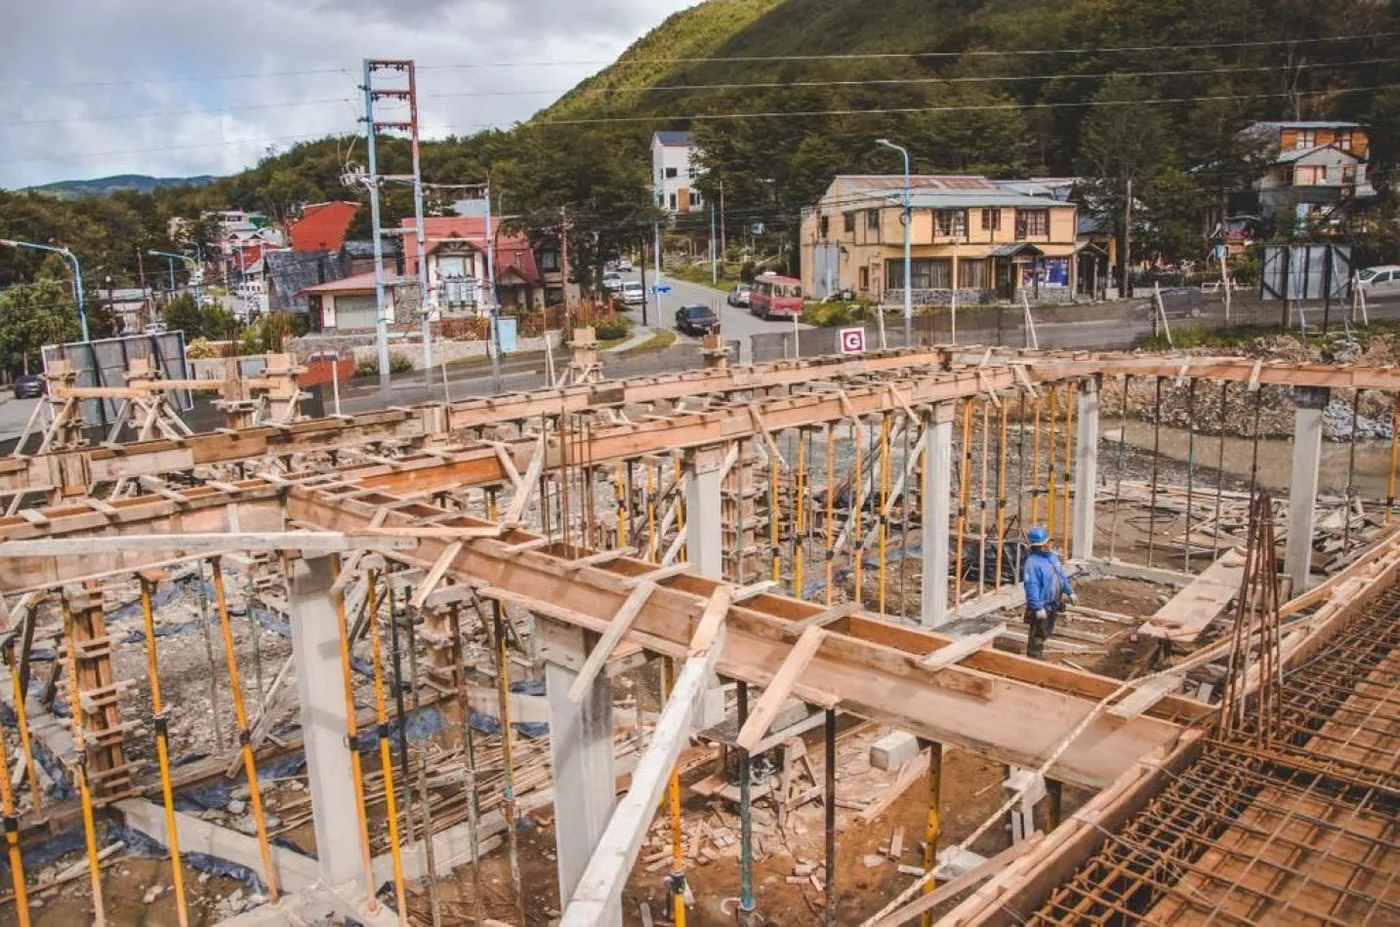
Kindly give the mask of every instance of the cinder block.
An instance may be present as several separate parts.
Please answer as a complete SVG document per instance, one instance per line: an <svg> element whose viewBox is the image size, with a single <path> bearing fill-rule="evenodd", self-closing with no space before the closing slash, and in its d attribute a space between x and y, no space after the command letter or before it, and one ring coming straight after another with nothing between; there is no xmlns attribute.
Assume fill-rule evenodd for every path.
<svg viewBox="0 0 1400 927"><path fill-rule="evenodd" d="M919 749L917 738L912 734L901 731L894 731L873 743L870 749L870 763L873 768L888 771L896 771L907 761L918 755Z"/></svg>

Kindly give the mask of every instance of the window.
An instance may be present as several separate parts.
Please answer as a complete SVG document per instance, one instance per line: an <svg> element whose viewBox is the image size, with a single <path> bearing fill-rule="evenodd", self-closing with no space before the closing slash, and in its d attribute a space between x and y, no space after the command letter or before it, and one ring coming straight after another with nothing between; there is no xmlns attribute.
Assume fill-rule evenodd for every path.
<svg viewBox="0 0 1400 927"><path fill-rule="evenodd" d="M692 180L696 178L698 173L698 169L692 165L687 165L687 177Z"/></svg>
<svg viewBox="0 0 1400 927"><path fill-rule="evenodd" d="M985 231L999 231L1001 227L1001 218L1002 210L998 208L985 208L981 210L981 228Z"/></svg>
<svg viewBox="0 0 1400 927"><path fill-rule="evenodd" d="M856 214L852 212L847 212L843 214L844 230L845 234L854 234L856 230Z"/></svg>
<svg viewBox="0 0 1400 927"><path fill-rule="evenodd" d="M537 258L540 270L546 272L557 272L560 268L560 256L558 251L550 249L538 251Z"/></svg>
<svg viewBox="0 0 1400 927"><path fill-rule="evenodd" d="M1296 134L1294 147L1298 149L1314 147L1316 144L1316 131L1311 129L1299 129Z"/></svg>
<svg viewBox="0 0 1400 927"><path fill-rule="evenodd" d="M879 228L880 214L879 209L870 209L866 211L866 226L868 230Z"/></svg>
<svg viewBox="0 0 1400 927"><path fill-rule="evenodd" d="M965 210L936 210L937 234L942 237L964 237L966 233L966 221L967 215Z"/></svg>
<svg viewBox="0 0 1400 927"><path fill-rule="evenodd" d="M669 196L669 208L673 211L677 210L678 206L677 201L677 194L672 192Z"/></svg>
<svg viewBox="0 0 1400 927"><path fill-rule="evenodd" d="M698 207L702 205L702 200L700 192L697 190L690 190L690 201L692 207Z"/></svg>
<svg viewBox="0 0 1400 927"><path fill-rule="evenodd" d="M951 282L951 260L944 258L916 258L911 261L910 266L911 288L915 290L936 289L949 289ZM904 285L904 264L902 259L888 259L886 263L886 285L888 289L902 289Z"/></svg>
<svg viewBox="0 0 1400 927"><path fill-rule="evenodd" d="M982 259L964 259L959 262L958 269L958 288L963 289L991 289L990 261Z"/></svg>
<svg viewBox="0 0 1400 927"><path fill-rule="evenodd" d="M820 237L825 240L829 234L829 217L823 215L820 219Z"/></svg>
<svg viewBox="0 0 1400 927"><path fill-rule="evenodd" d="M664 194L658 192L656 199L658 208L663 208L665 204Z"/></svg>
<svg viewBox="0 0 1400 927"><path fill-rule="evenodd" d="M463 277L467 275L466 257L460 256L454 256L442 255L437 258L437 269L439 277Z"/></svg>
<svg viewBox="0 0 1400 927"><path fill-rule="evenodd" d="M1348 152L1352 151L1353 145L1353 132L1349 129L1340 129L1335 132L1334 144L1339 148Z"/></svg>
<svg viewBox="0 0 1400 927"><path fill-rule="evenodd" d="M1326 175L1326 168L1322 166L1301 165L1295 168L1294 181L1294 186L1315 186L1323 183Z"/></svg>
<svg viewBox="0 0 1400 927"><path fill-rule="evenodd" d="M870 287L870 273L869 268L864 266L859 269L859 290L866 293Z"/></svg>
<svg viewBox="0 0 1400 927"><path fill-rule="evenodd" d="M1024 239L1030 237L1044 237L1049 235L1049 215L1048 210L1042 209L1034 210L1017 210L1017 239Z"/></svg>
<svg viewBox="0 0 1400 927"><path fill-rule="evenodd" d="M673 179L678 177L678 169L675 167L666 167L664 175L666 179Z"/></svg>

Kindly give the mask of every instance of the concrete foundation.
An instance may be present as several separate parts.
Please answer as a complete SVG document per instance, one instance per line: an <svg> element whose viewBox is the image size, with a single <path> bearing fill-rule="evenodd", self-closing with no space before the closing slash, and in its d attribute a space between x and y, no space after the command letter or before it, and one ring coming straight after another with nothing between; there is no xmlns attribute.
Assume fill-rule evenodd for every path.
<svg viewBox="0 0 1400 927"><path fill-rule="evenodd" d="M724 554L722 523L721 472L724 454L718 449L703 448L686 452L683 471L686 523L686 554L696 573L717 579L723 578Z"/></svg>
<svg viewBox="0 0 1400 927"><path fill-rule="evenodd" d="M550 748L554 795L557 862L560 896L567 901L573 894L616 807L611 680L605 673L599 673L582 702L575 705L567 696L597 636L584 634L580 629L541 621L540 627L548 626L542 654L546 661L546 682L550 713ZM616 898L600 924L622 925L621 898Z"/></svg>
<svg viewBox="0 0 1400 927"><path fill-rule="evenodd" d="M935 408L927 420L924 432L926 484L923 488L924 509L921 608L921 622L924 626L937 627L948 622L949 531L952 506L952 405L940 405Z"/></svg>
<svg viewBox="0 0 1400 927"><path fill-rule="evenodd" d="M1090 380L1079 390L1077 408L1074 468L1074 492L1070 544L1070 554L1076 559L1084 560L1093 558L1095 524L1095 505L1098 477L1098 458L1100 399L1097 381Z"/></svg>
<svg viewBox="0 0 1400 927"><path fill-rule="evenodd" d="M1297 404L1290 485L1288 524L1285 559L1285 573L1290 577L1295 595L1308 587L1316 517L1315 512L1319 481L1319 474L1323 428L1322 414L1331 397L1327 388L1299 388L1294 392Z"/></svg>
<svg viewBox="0 0 1400 927"><path fill-rule="evenodd" d="M350 756L346 746L347 710L341 663L338 621L330 591L334 576L329 557L298 560L292 569L290 622L300 721L303 731L318 861L324 883L332 886L362 876L361 838L354 809L356 801Z"/></svg>

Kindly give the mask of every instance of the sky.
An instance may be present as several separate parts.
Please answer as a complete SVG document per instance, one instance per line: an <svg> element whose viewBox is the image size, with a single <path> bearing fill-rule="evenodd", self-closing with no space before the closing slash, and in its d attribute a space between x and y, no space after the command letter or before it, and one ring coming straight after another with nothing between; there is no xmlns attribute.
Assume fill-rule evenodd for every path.
<svg viewBox="0 0 1400 927"><path fill-rule="evenodd" d="M165 177L233 173L256 162L271 146L280 151L306 138L361 131L356 121L363 112L362 61L366 56L415 60L424 137L465 134L527 118L610 61L666 17L696 0L241 0L0 0L0 18L8 35L0 65L0 189L131 172Z"/></svg>

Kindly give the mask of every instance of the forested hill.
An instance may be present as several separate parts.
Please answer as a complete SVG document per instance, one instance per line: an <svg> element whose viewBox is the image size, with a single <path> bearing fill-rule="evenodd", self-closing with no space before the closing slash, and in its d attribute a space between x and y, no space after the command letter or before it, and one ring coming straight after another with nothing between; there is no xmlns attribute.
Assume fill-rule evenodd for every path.
<svg viewBox="0 0 1400 927"><path fill-rule="evenodd" d="M648 143L655 129L695 129L709 173L698 184L712 202L722 181L731 220L760 222L790 244L800 211L840 172L898 172L899 156L873 142L887 136L912 150L915 171L1015 175L1070 174L1099 179L1098 195L1085 207L1115 214L1114 192L1132 175L1147 235L1138 254L1155 250L1173 260L1200 252L1200 210L1255 176L1257 153L1241 142L1238 130L1259 118L1349 118L1371 125L1373 174L1382 187L1395 175L1400 125L1400 4L1375 0L864 0L709 0L669 18L609 66L519 127L424 145L423 172L429 182L456 184L489 178L519 224L535 235L551 234L567 206L579 268L649 236L652 216ZM299 146L206 186L58 204L0 192L0 236L62 241L105 255L116 279L131 279L137 270L131 239L155 247L167 216L228 207L259 209L281 218L298 203L350 196L341 181L349 141L328 139ZM386 140L379 151L386 174L407 171L407 146ZM32 275L31 255L12 255L0 265L0 285ZM387 191L387 223L412 210L406 190Z"/></svg>

